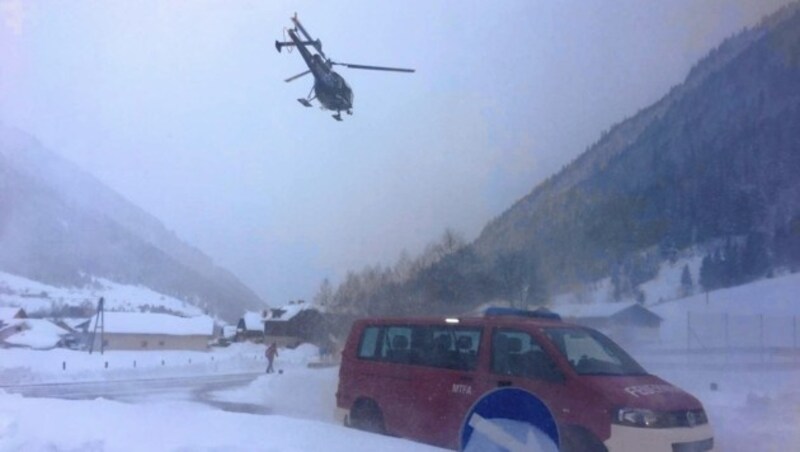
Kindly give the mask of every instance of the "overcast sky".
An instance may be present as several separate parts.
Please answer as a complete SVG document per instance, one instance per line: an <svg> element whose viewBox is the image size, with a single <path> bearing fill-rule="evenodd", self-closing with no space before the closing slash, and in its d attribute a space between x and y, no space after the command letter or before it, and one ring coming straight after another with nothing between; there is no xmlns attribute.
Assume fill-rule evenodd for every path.
<svg viewBox="0 0 800 452"><path fill-rule="evenodd" d="M378 2L365 0L309 1L56 1L0 0L0 122L25 130L164 222L167 227L240 277L272 305L312 297L324 276L337 283L347 270L361 270L365 265L393 263L404 249L412 256L450 227L472 241L486 223L586 149L606 129L652 103L683 80L691 66L726 37L754 23L787 0L719 0L431 1ZM286 84L282 80L306 69L298 53L276 53L274 46L295 10L312 36L320 38L329 57L344 62L417 68L415 75L341 69L355 93L354 115L337 124L327 112L301 106L295 99L306 96L313 82L310 76Z"/></svg>

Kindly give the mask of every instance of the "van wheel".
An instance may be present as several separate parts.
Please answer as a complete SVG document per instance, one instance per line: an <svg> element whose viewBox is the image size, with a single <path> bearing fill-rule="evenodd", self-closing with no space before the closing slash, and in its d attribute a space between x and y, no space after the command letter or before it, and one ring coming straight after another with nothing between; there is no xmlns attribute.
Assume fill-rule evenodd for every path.
<svg viewBox="0 0 800 452"><path fill-rule="evenodd" d="M560 443L560 452L609 452L603 443L590 432L584 428L576 426L564 427L561 432Z"/></svg>
<svg viewBox="0 0 800 452"><path fill-rule="evenodd" d="M359 400L354 405L350 414L350 426L360 430L381 434L385 434L385 427L382 412L374 402L370 400Z"/></svg>

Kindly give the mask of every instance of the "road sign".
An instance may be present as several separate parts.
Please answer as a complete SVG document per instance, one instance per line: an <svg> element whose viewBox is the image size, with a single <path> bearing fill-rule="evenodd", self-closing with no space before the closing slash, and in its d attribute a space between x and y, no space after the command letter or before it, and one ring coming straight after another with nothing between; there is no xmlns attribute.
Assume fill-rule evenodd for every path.
<svg viewBox="0 0 800 452"><path fill-rule="evenodd" d="M559 440L557 427L553 415L544 403L532 393L519 388L500 388L486 394L478 400L468 412L463 422L461 432L461 451L466 452L482 451L515 452L558 452Z"/></svg>

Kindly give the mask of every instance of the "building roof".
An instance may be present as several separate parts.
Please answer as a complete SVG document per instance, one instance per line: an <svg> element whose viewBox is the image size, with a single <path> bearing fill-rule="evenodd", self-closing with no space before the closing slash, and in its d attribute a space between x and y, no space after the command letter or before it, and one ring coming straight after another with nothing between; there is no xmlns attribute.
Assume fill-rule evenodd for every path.
<svg viewBox="0 0 800 452"><path fill-rule="evenodd" d="M550 309L565 318L578 318L582 319L595 318L610 318L618 315L626 311L638 311L652 315L660 320L662 318L637 302L621 302L619 303L605 303L573 304L557 306Z"/></svg>
<svg viewBox="0 0 800 452"><path fill-rule="evenodd" d="M61 321L64 325L73 330L78 330L88 328L89 325L92 319L90 318L62 318Z"/></svg>
<svg viewBox="0 0 800 452"><path fill-rule="evenodd" d="M12 335L4 340L7 344L38 349L50 349L58 345L64 335L70 334L68 331L47 320L39 319L25 319L20 321L26 328L22 331Z"/></svg>
<svg viewBox="0 0 800 452"><path fill-rule="evenodd" d="M264 317L262 312L246 312L242 318L244 325L245 330L250 331L256 331L263 332L264 328Z"/></svg>
<svg viewBox="0 0 800 452"><path fill-rule="evenodd" d="M232 325L224 325L222 328L222 336L226 338L233 338L236 334L236 326Z"/></svg>
<svg viewBox="0 0 800 452"><path fill-rule="evenodd" d="M305 310L312 309L313 305L303 302L290 302L290 303L279 308L272 308L269 315L266 320L269 321L286 321L290 320L296 316L301 312Z"/></svg>
<svg viewBox="0 0 800 452"><path fill-rule="evenodd" d="M157 334L177 336L202 335L213 336L214 328L213 320L210 316L182 317L159 313L113 312L104 312L102 324L106 333L115 334ZM94 316L89 326L89 331L93 331L98 317Z"/></svg>
<svg viewBox="0 0 800 452"><path fill-rule="evenodd" d="M0 307L0 321L5 320L9 320L19 318L23 318L27 317L26 313L22 308L18 307Z"/></svg>

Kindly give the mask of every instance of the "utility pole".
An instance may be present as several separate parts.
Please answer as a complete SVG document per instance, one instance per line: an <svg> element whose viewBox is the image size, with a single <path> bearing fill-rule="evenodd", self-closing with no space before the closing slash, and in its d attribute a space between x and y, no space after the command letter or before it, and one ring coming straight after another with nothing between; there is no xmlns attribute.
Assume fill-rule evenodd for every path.
<svg viewBox="0 0 800 452"><path fill-rule="evenodd" d="M101 297L98 302L93 331L90 336L90 342L89 355L93 352L98 327L100 327L100 350L101 356L104 352L104 347L105 343L104 338L104 299L105 298Z"/></svg>

